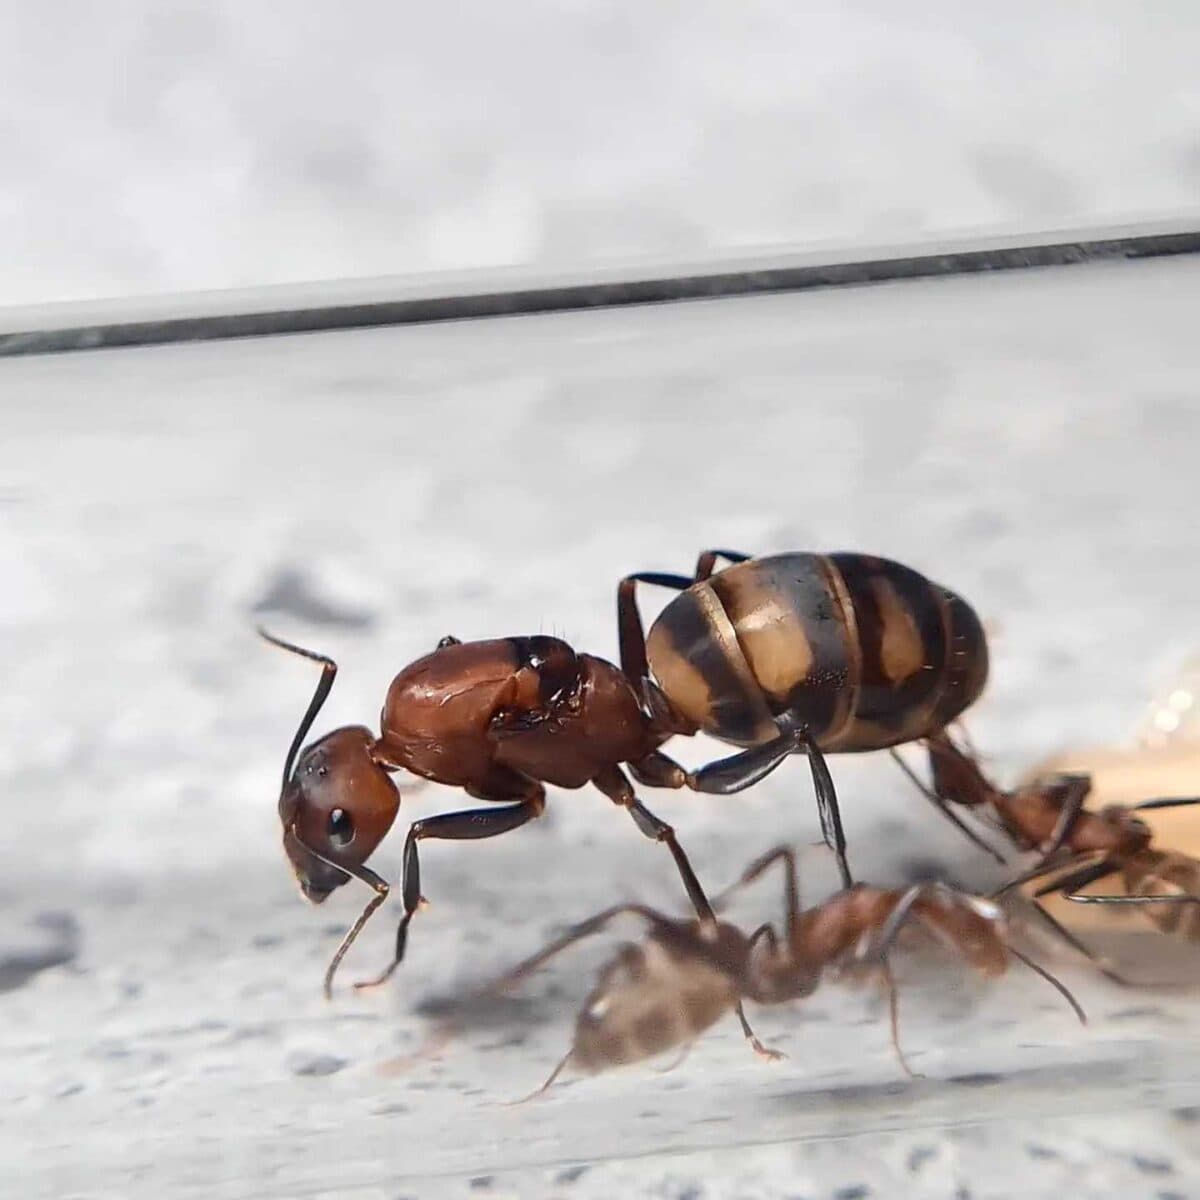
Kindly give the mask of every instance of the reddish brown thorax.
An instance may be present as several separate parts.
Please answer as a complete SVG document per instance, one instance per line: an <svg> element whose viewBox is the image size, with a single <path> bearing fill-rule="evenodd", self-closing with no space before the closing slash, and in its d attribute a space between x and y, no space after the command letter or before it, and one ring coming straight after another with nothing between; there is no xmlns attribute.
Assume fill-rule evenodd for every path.
<svg viewBox="0 0 1200 1200"><path fill-rule="evenodd" d="M604 767L643 757L658 745L629 682L618 668L602 659L575 652L565 642L548 637L500 639L446 646L420 658L396 676L388 692L381 718L381 735L374 752L382 760L445 784L470 786L481 782L494 765L558 786L577 789L592 780Z"/></svg>

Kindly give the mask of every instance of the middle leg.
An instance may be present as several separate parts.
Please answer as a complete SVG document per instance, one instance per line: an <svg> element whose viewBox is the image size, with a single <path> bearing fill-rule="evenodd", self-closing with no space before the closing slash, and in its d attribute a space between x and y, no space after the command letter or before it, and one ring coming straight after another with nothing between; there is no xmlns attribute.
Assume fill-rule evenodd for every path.
<svg viewBox="0 0 1200 1200"><path fill-rule="evenodd" d="M686 786L700 793L727 795L742 791L767 776L791 755L802 752L807 755L813 780L823 838L835 855L843 889L852 887L853 879L846 856L846 841L835 788L822 752L803 730L782 726L776 738L686 774Z"/></svg>
<svg viewBox="0 0 1200 1200"><path fill-rule="evenodd" d="M677 840L674 829L655 815L638 800L631 784L618 766L605 767L591 782L609 798L628 811L641 832L650 839L665 843L673 857L686 891L700 921L701 934L712 937L716 928L716 917L707 896L694 871L686 854Z"/></svg>

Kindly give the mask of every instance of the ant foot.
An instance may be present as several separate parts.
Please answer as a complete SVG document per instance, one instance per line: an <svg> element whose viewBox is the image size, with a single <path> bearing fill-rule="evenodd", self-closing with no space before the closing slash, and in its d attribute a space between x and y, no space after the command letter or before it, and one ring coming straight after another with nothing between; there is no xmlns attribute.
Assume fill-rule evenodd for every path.
<svg viewBox="0 0 1200 1200"><path fill-rule="evenodd" d="M776 1062L785 1060L787 1057L786 1053L764 1046L757 1037L751 1039L751 1045L754 1052L759 1058L765 1062Z"/></svg>

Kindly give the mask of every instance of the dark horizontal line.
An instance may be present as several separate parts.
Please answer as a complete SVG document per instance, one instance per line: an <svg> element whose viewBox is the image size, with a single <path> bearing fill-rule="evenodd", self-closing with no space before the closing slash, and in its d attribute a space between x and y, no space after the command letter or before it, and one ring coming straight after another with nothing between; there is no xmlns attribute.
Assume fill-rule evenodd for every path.
<svg viewBox="0 0 1200 1200"><path fill-rule="evenodd" d="M977 273L1200 253L1200 231L1183 231L934 253L825 264L788 265L608 282L595 282L340 304L269 311L157 319L0 333L0 356L9 356L426 323L791 292Z"/></svg>

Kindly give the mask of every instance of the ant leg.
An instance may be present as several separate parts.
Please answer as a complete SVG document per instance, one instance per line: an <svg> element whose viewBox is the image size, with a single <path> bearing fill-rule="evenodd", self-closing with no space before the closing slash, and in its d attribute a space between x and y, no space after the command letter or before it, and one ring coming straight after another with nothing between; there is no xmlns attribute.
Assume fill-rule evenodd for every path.
<svg viewBox="0 0 1200 1200"><path fill-rule="evenodd" d="M903 893L883 924L874 942L858 956L860 961L874 960L882 965L886 964L886 956L899 934L901 929L911 918L914 905L928 893L934 885L918 884L910 887Z"/></svg>
<svg viewBox="0 0 1200 1200"><path fill-rule="evenodd" d="M717 549L703 551L699 556L695 570L694 581L698 582L706 580L714 573L716 559L724 558L732 564L748 561L752 556L741 552Z"/></svg>
<svg viewBox="0 0 1200 1200"><path fill-rule="evenodd" d="M653 751L642 758L627 764L629 770L636 780L646 786L676 789L686 786L687 773L681 765L659 751Z"/></svg>
<svg viewBox="0 0 1200 1200"><path fill-rule="evenodd" d="M744 1010L743 1004L740 999L735 1006L735 1011L740 1023L745 1037L756 1055L761 1059L768 1062L781 1061L787 1057L784 1053L765 1046L755 1034L749 1023Z"/></svg>
<svg viewBox="0 0 1200 1200"><path fill-rule="evenodd" d="M1091 790L1092 784L1091 777L1087 775L1065 775L1060 778L1064 791L1064 796L1057 820L1048 842L1041 847L1042 855L1039 865L1045 867L1065 844L1084 808L1084 802Z"/></svg>
<svg viewBox="0 0 1200 1200"><path fill-rule="evenodd" d="M656 816L638 800L631 785L618 766L605 767L591 782L613 801L628 810L641 832L648 838L665 843L673 857L688 896L700 920L702 933L712 934L716 927L716 918L710 903L684 851L678 842L674 829Z"/></svg>
<svg viewBox="0 0 1200 1200"><path fill-rule="evenodd" d="M1004 856L967 825L953 810L944 798L940 797L921 780L895 748L891 746L889 753L897 764L922 795L935 805L940 814L957 827L965 836L999 863L1003 865L1007 861Z"/></svg>
<svg viewBox="0 0 1200 1200"><path fill-rule="evenodd" d="M516 1107L529 1102L545 1094L551 1087L569 1063L574 1053L574 1046L561 1059L544 1082L537 1088L527 1095L517 1100L508 1102L504 1107Z"/></svg>
<svg viewBox="0 0 1200 1200"><path fill-rule="evenodd" d="M388 980L403 960L406 949L408 926L425 901L421 893L418 842L427 838L454 840L476 840L497 836L517 828L540 816L544 810L544 790L540 784L515 772L494 768L487 781L487 790L472 788L468 792L481 798L493 797L497 800L507 800L523 793L525 798L499 809L474 809L438 815L415 822L410 827L404 844L403 859L402 894L404 912L398 927L393 960L377 978L353 985L359 990L380 985Z"/></svg>
<svg viewBox="0 0 1200 1200"><path fill-rule="evenodd" d="M1009 892L1037 879L1059 872L1083 862L1088 862L1088 869L1098 861L1108 861L1103 858L1097 861L1092 853L1071 854L1058 862L1040 862L1033 868L1025 870L988 894L990 899L997 900ZM1049 894L1057 890L1057 884L1053 882L1035 894L1039 895Z"/></svg>
<svg viewBox="0 0 1200 1200"><path fill-rule="evenodd" d="M1030 900L1033 908L1060 939L1085 958L1104 976L1120 986L1136 986L1134 982L1116 971L1099 955L1083 942L1056 918L1037 900Z"/></svg>
<svg viewBox="0 0 1200 1200"><path fill-rule="evenodd" d="M1058 991L1075 1013L1081 1024L1086 1025L1087 1021L1086 1013L1075 997L1065 985L1047 970L1012 946L1008 946L1008 952L1028 967Z"/></svg>
<svg viewBox="0 0 1200 1200"><path fill-rule="evenodd" d="M1183 797L1181 798L1168 798L1147 800L1131 806L1131 811L1137 811L1191 806L1200 804L1200 797Z"/></svg>
<svg viewBox="0 0 1200 1200"><path fill-rule="evenodd" d="M480 996L494 995L506 991L537 970L548 961L574 944L599 932L620 915L634 915L640 917L654 930L675 930L676 923L649 907L632 902L611 907L576 925L533 955L522 961L481 990Z"/></svg>
<svg viewBox="0 0 1200 1200"><path fill-rule="evenodd" d="M687 774L687 787L701 793L724 795L736 793L755 784L773 771L789 756L802 751L808 755L824 840L835 853L843 888L852 887L853 880L846 857L846 842L835 789L823 754L803 730L782 727L778 737Z"/></svg>
<svg viewBox="0 0 1200 1200"><path fill-rule="evenodd" d="M1065 876L1061 876L1034 891L1034 899L1053 894L1061 894L1067 899L1088 902L1077 895L1080 889L1120 871L1120 866L1115 864L1109 858L1105 857Z"/></svg>
<svg viewBox="0 0 1200 1200"><path fill-rule="evenodd" d="M1122 894L1079 894L1073 890L1063 892L1064 899L1078 903L1099 904L1129 904L1133 905L1148 904L1200 903L1200 895L1189 893L1177 893L1162 895L1146 893Z"/></svg>
<svg viewBox="0 0 1200 1200"><path fill-rule="evenodd" d="M670 1074L683 1064L690 1054L694 1046L694 1041L686 1042L682 1049L676 1057L670 1064L662 1068L655 1068L655 1074Z"/></svg>
<svg viewBox="0 0 1200 1200"><path fill-rule="evenodd" d="M678 924L651 908L635 903L627 903L610 907L572 927L538 951L489 982L471 991L459 1004L465 1007L507 992L550 960L577 943L599 932L617 918L624 915L638 916L655 931L679 933ZM412 1054L395 1059L385 1066L385 1073L396 1074L436 1053L462 1030L452 1008L451 1013L439 1022L425 1040L424 1045Z"/></svg>
<svg viewBox="0 0 1200 1200"><path fill-rule="evenodd" d="M689 577L672 573L638 572L622 578L618 586L618 625L621 669L640 696L652 684L647 657L644 625L637 605L636 588L639 582L681 591L710 577L717 557L724 557L735 563L745 561L751 556L734 551L710 550L700 554L694 576ZM691 734L696 731L692 725L672 713L677 726L672 732ZM659 697L658 707L670 708L664 697ZM657 705L651 704L652 711Z"/></svg>
<svg viewBox="0 0 1200 1200"><path fill-rule="evenodd" d="M910 1079L923 1078L911 1069L901 1047L899 1036L898 990L890 964L885 959L881 968L881 975L888 993L890 1034L892 1047L901 1068Z"/></svg>
<svg viewBox="0 0 1200 1200"><path fill-rule="evenodd" d="M695 581L682 575L642 572L623 577L618 586L618 627L621 670L640 695L644 681L650 679L644 627L636 599L636 587L639 582L684 591Z"/></svg>
<svg viewBox="0 0 1200 1200"><path fill-rule="evenodd" d="M758 879L777 862L783 862L785 877L784 891L785 909L785 927L790 945L791 935L799 920L800 906L799 884L795 850L791 846L781 845L767 852L748 866L738 880L718 894L713 904L719 911L734 893L741 890ZM775 936L768 925L755 932L755 938L769 931L773 942Z"/></svg>

